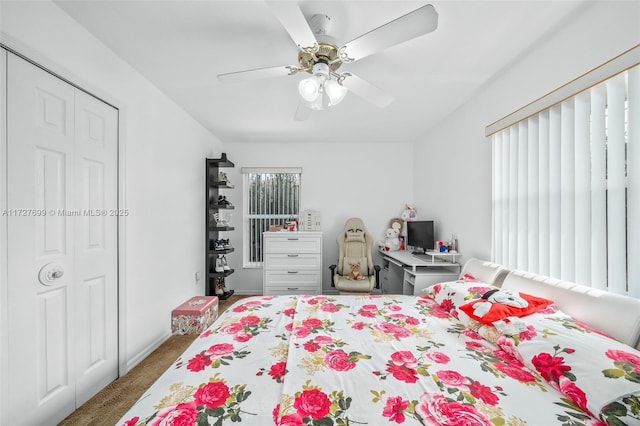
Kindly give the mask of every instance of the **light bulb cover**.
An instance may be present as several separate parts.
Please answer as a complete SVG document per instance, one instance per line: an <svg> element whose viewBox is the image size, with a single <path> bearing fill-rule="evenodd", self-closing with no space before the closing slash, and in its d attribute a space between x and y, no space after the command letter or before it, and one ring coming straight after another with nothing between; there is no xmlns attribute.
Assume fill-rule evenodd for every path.
<svg viewBox="0 0 640 426"><path fill-rule="evenodd" d="M334 80L329 80L324 83L324 91L328 97L328 103L330 107L336 105L342 101L346 95L348 91L348 89Z"/></svg>
<svg viewBox="0 0 640 426"><path fill-rule="evenodd" d="M317 77L311 75L311 77L301 80L298 87L300 95L304 100L308 102L312 102L318 98L320 91L320 82Z"/></svg>

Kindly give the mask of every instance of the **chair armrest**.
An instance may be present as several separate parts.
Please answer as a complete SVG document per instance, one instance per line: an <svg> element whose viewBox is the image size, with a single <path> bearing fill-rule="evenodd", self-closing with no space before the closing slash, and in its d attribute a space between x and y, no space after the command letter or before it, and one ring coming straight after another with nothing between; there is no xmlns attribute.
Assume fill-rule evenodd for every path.
<svg viewBox="0 0 640 426"><path fill-rule="evenodd" d="M380 288L379 277L380 272L381 268L379 265L374 265L375 275L375 280L376 284L375 288Z"/></svg>
<svg viewBox="0 0 640 426"><path fill-rule="evenodd" d="M331 286L334 287L335 287L334 280L335 270L337 266L338 265L333 264L329 266L329 268L331 271Z"/></svg>

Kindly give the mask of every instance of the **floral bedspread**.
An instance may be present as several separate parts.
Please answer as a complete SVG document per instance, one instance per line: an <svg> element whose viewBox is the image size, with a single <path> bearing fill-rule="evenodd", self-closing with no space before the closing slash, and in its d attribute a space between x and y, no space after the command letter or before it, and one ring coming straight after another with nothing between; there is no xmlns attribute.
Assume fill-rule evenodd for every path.
<svg viewBox="0 0 640 426"><path fill-rule="evenodd" d="M326 296L262 296L243 299L225 311L215 323L204 332L119 421L118 425L220 425L240 422L249 425L395 425L567 425L602 424L587 410L563 394L538 371L527 366L527 361L508 345L492 342L464 325L432 298L400 295ZM619 368L612 359L612 368Z"/></svg>

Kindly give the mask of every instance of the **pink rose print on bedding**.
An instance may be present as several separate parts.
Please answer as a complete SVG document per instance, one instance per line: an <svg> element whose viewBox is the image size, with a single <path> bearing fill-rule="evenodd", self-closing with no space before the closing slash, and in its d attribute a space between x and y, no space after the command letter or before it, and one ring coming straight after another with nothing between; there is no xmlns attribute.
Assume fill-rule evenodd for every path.
<svg viewBox="0 0 640 426"><path fill-rule="evenodd" d="M360 309L358 313L360 316L368 318L375 318L378 312L378 308L377 305L371 304L366 304L368 305L363 305Z"/></svg>
<svg viewBox="0 0 640 426"><path fill-rule="evenodd" d="M241 304L241 305L237 306L232 309L233 312L240 313L249 311L249 312L257 310L263 307L268 307L272 305L268 302L273 298L266 296L258 300L250 300Z"/></svg>
<svg viewBox="0 0 640 426"><path fill-rule="evenodd" d="M558 383L560 377L566 375L571 370L570 366L564 364L564 358L545 353L540 353L532 358L532 362L535 368L542 376L546 380L551 383L552 382ZM576 380L574 376L572 380Z"/></svg>
<svg viewBox="0 0 640 426"><path fill-rule="evenodd" d="M640 358L637 354L621 350L608 349L605 354L608 358L612 360L615 368L607 369L603 370L602 372L606 377L614 379L622 378L635 383L640 383Z"/></svg>
<svg viewBox="0 0 640 426"><path fill-rule="evenodd" d="M375 330L388 334L393 335L394 338L398 340L411 336L411 331L404 327L399 325L387 323L377 323L372 326Z"/></svg>
<svg viewBox="0 0 640 426"><path fill-rule="evenodd" d="M316 419L322 419L329 413L331 406L331 402L325 393L317 389L312 389L310 390L305 390L295 398L294 407L302 418L309 417Z"/></svg>
<svg viewBox="0 0 640 426"><path fill-rule="evenodd" d="M308 341L303 344L303 348L307 351L310 352L314 352L318 351L321 347L319 344L314 341Z"/></svg>
<svg viewBox="0 0 640 426"><path fill-rule="evenodd" d="M351 356L345 352L340 350L336 350L338 351L333 351L326 354L323 361L328 368L332 370L342 372L347 371L353 369L356 365Z"/></svg>
<svg viewBox="0 0 640 426"><path fill-rule="evenodd" d="M211 409L220 407L225 404L227 400L231 395L228 386L222 382L211 382L199 388L194 395L195 402L197 406L204 406Z"/></svg>
<svg viewBox="0 0 640 426"><path fill-rule="evenodd" d="M417 382L418 378L416 370L402 365L398 365L391 363L387 366L386 371L392 375L396 380L401 381L407 383L413 383Z"/></svg>
<svg viewBox="0 0 640 426"><path fill-rule="evenodd" d="M449 400L442 395L425 393L421 397L415 409L418 414L423 418L425 424L466 426L493 426L489 419L470 405L463 404Z"/></svg>
<svg viewBox="0 0 640 426"><path fill-rule="evenodd" d="M532 383L536 381L536 379L534 375L526 369L523 365L519 366L512 364L495 363L494 365L497 370L514 379L519 381L523 383Z"/></svg>
<svg viewBox="0 0 640 426"><path fill-rule="evenodd" d="M614 361L628 364L632 365L635 372L640 372L640 356L635 354L620 350L616 350L610 349L605 354L606 356Z"/></svg>
<svg viewBox="0 0 640 426"><path fill-rule="evenodd" d="M455 371L451 370L441 370L436 373L436 375L443 385L447 387L462 389L468 389L468 381L466 377L459 373Z"/></svg>
<svg viewBox="0 0 640 426"><path fill-rule="evenodd" d="M197 423L198 412L196 409L196 402L191 402L189 403L181 404L171 407L167 407L158 411L155 420L152 425L157 426L171 425L180 426L191 426Z"/></svg>
<svg viewBox="0 0 640 426"><path fill-rule="evenodd" d="M321 311L325 312L334 313L339 311L339 309L336 304L330 303L326 303L321 305Z"/></svg>
<svg viewBox="0 0 640 426"><path fill-rule="evenodd" d="M205 354L213 358L218 358L223 356L232 354L234 350L234 345L227 343L218 344L212 345L209 349L205 351Z"/></svg>
<svg viewBox="0 0 640 426"><path fill-rule="evenodd" d="M286 362L282 361L274 364L270 367L267 373L270 377L278 383L284 383L284 378L288 370L286 368ZM260 368L256 376L261 376L267 371L265 368Z"/></svg>
<svg viewBox="0 0 640 426"><path fill-rule="evenodd" d="M441 352L429 352L425 354L426 358L438 364L446 364L450 362L450 357L445 354Z"/></svg>
<svg viewBox="0 0 640 426"><path fill-rule="evenodd" d="M276 426L304 426L304 422L298 413L288 415L281 417L279 416L280 410L280 403L272 410L273 421Z"/></svg>
<svg viewBox="0 0 640 426"><path fill-rule="evenodd" d="M383 410L382 415L385 417L389 417L389 422L395 422L399 424L404 423L405 419L404 411L409 407L409 400L404 400L399 396L396 397L390 397L387 399L385 408Z"/></svg>
<svg viewBox="0 0 640 426"><path fill-rule="evenodd" d="M283 394L281 401L287 401L287 405L280 405L273 410L274 419L274 423L279 426L320 425L348 425L354 423L348 416L348 411L351 405L352 398L344 395L344 391L340 390L335 390L328 394L323 392L321 388L312 385L309 379L304 386L302 391L297 392L293 395Z"/></svg>
<svg viewBox="0 0 640 426"><path fill-rule="evenodd" d="M206 367L217 368L224 366L229 366L231 361L244 358L251 353L247 351L237 350L232 344L226 343L213 345L199 354L194 355L187 363L187 370L194 372L203 371ZM182 361L179 360L176 365L176 368L180 368L183 366Z"/></svg>
<svg viewBox="0 0 640 426"><path fill-rule="evenodd" d="M395 364L399 365L403 365L409 368L417 368L418 361L413 354L409 351L397 351L391 355L391 359Z"/></svg>
<svg viewBox="0 0 640 426"><path fill-rule="evenodd" d="M139 417L136 416L124 422L123 426L135 426L139 420Z"/></svg>
<svg viewBox="0 0 640 426"><path fill-rule="evenodd" d="M476 398L482 400L485 404L495 406L499 402L499 397L493 393L493 391L488 387L476 381L472 383L469 387L470 394Z"/></svg>

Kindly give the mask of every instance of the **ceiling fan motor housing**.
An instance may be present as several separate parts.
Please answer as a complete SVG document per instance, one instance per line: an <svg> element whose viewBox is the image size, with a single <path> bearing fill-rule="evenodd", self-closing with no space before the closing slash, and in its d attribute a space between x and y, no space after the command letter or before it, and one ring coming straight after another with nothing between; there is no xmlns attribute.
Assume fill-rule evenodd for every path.
<svg viewBox="0 0 640 426"><path fill-rule="evenodd" d="M329 35L331 27L331 19L328 15L322 14L315 14L310 18L309 23L310 27L318 42L317 52L312 49L304 49L300 50L298 61L302 69L311 74L313 73L313 66L320 61L327 63L331 71L336 71L342 65L342 61L339 59L337 43L334 37Z"/></svg>

